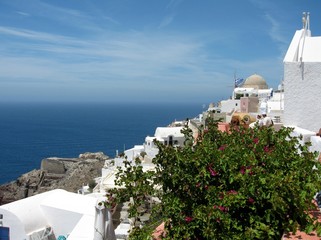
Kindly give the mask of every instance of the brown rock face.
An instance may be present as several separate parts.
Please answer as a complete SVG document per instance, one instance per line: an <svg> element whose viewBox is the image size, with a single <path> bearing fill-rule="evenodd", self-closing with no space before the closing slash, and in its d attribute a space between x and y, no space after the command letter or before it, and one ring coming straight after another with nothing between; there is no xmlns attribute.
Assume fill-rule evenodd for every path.
<svg viewBox="0 0 321 240"><path fill-rule="evenodd" d="M33 170L21 176L15 181L0 186L0 205L4 204L54 189L62 189L73 192L77 192L83 185L88 183L95 178L101 176L101 170L107 157L101 153L89 153L79 158L51 158L43 159L41 163L41 169L37 170Z"/></svg>

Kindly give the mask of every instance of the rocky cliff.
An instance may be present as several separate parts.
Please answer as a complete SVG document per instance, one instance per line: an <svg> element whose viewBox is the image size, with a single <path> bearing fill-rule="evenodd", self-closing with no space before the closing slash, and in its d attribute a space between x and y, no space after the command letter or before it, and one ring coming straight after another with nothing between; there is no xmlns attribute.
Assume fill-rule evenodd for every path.
<svg viewBox="0 0 321 240"><path fill-rule="evenodd" d="M43 192L54 189L62 189L73 192L77 192L82 186L87 184L97 177L101 176L101 170L108 157L101 152L96 153L88 153L80 154L78 158L47 158L42 160L40 169L36 169L24 174L14 181L0 186L0 205L14 201Z"/></svg>

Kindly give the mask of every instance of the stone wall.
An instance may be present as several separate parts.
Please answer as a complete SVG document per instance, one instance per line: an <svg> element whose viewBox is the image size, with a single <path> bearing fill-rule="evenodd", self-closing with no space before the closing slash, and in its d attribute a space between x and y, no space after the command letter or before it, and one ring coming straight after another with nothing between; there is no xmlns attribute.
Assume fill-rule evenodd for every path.
<svg viewBox="0 0 321 240"><path fill-rule="evenodd" d="M43 159L41 162L41 170L49 173L60 174L65 174L66 170L63 161L59 160L59 158L46 158L48 159Z"/></svg>

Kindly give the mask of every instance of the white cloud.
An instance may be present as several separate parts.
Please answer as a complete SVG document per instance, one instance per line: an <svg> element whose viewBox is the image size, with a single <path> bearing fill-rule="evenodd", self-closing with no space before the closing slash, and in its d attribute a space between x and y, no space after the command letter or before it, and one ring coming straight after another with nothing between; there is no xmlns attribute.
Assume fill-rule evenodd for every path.
<svg viewBox="0 0 321 240"><path fill-rule="evenodd" d="M108 16L103 16L103 18L114 24L120 25L121 23L113 18Z"/></svg>
<svg viewBox="0 0 321 240"><path fill-rule="evenodd" d="M268 20L271 25L271 27L269 31L269 35L275 42L283 44L288 44L288 40L283 34L282 30L280 28L280 23L274 18L269 14L266 14L265 16L267 20Z"/></svg>
<svg viewBox="0 0 321 240"><path fill-rule="evenodd" d="M163 29L157 33L145 30L127 31L118 28L116 31L106 30L95 25L90 16L78 11L70 9L62 9L46 4L42 15L48 14L49 18L62 22L68 20L67 24L83 30L80 36L74 37L69 32L56 34L52 31L45 32L15 27L0 26L0 37L3 37L5 43L0 48L2 55L0 62L0 90L4 85L23 88L24 86L37 85L64 86L66 92L85 92L87 87L93 92L101 94L101 98L108 97L103 95L107 91L110 98L118 98L120 90L125 95L130 95L134 92L138 97L153 96L160 98L164 95L172 94L173 98L185 95L199 94L205 97L220 95L228 96L231 90L228 86L232 85L235 69L241 77L248 77L255 70L269 81L279 80L279 76L274 76L280 63L275 59L263 59L259 56L254 60L248 61L246 55L242 61L233 60L233 54L226 54L231 57L224 57L224 47L231 45L236 49L238 44L235 40L238 36L237 30L209 30L205 33L197 32L183 33L179 31L172 33L167 32ZM168 6L167 13L158 27L163 28L172 24L175 19L174 13L183 2L182 0L171 0ZM277 44L283 44L279 23L269 15L265 15L270 24L269 34ZM101 14L100 16L116 26L122 24L113 18Z"/></svg>
<svg viewBox="0 0 321 240"><path fill-rule="evenodd" d="M18 11L16 11L17 14L28 17L31 16L29 13Z"/></svg>
<svg viewBox="0 0 321 240"><path fill-rule="evenodd" d="M265 20L267 20L270 25L271 26L267 28L267 33L276 45L279 51L278 61L282 61L287 49L290 40L288 36L288 26L285 22L283 16L287 13L283 11L285 10L280 8L280 6L275 4L276 3L272 1L258 0L249 0L252 4L258 8L259 9L257 10L262 12ZM282 19L284 20L279 20Z"/></svg>
<svg viewBox="0 0 321 240"><path fill-rule="evenodd" d="M233 79L233 71L240 68L245 75L252 75L251 69L257 68L257 72L268 72L267 64L275 60L268 59L264 62L257 59L251 62L243 61L238 62L232 59L228 59L205 52L204 42L194 36L173 35L169 36L159 35L148 35L136 32L117 34L116 33L86 41L68 37L40 32L0 27L0 33L19 37L22 41L8 43L2 51L6 53L0 60L0 77L8 79L13 82L20 78L28 81L32 79L45 82L64 82L69 85L74 83L81 84L98 84L104 86L114 87L118 84L122 85L124 89L129 89L135 86L143 86L144 89L161 88L169 89L184 86L194 86L189 91L199 87L203 89L204 93L208 91L208 86L212 86L226 88ZM33 42L27 42L23 39L35 40ZM21 49L16 56L17 48Z"/></svg>
<svg viewBox="0 0 321 240"><path fill-rule="evenodd" d="M170 23L174 20L174 16L172 15L167 15L169 16L165 16L159 26L159 28L162 28L167 26L171 24Z"/></svg>
<svg viewBox="0 0 321 240"><path fill-rule="evenodd" d="M82 79L86 76L106 76L105 79L111 78L107 76L117 77L123 80L130 78L134 79L142 77L153 79L157 76L167 78L167 76L172 74L177 76L186 72L200 71L202 62L201 53L201 45L193 40L175 36L170 37L166 36L147 36L143 34L132 33L117 35L116 34L108 39L102 36L98 39L86 41L63 37L63 36L19 29L15 29L0 27L0 33L20 38L23 41L7 43L6 48L3 49L8 57L2 57L2 69L8 69L0 74L7 72L7 76L17 76L13 69L20 69L19 74L32 78L32 75L37 76L47 77L48 69L56 70L68 73L69 72ZM23 39L35 40L31 42L27 42ZM23 67L24 63L27 67L28 71ZM20 50L15 56L18 47Z"/></svg>
<svg viewBox="0 0 321 240"><path fill-rule="evenodd" d="M17 9L15 12L21 15L30 16L43 20L45 25L47 22L50 22L49 29L57 25L62 25L65 27L81 30L89 31L93 32L98 31L96 32L102 31L104 24L109 23L116 24L120 24L117 20L107 15L107 13L101 9L95 4L90 1L82 1L78 3L72 7L67 7L53 1L49 3L49 1L46 2L39 0L28 1L12 0L5 4L10 5L13 9ZM95 20L99 19L99 21ZM38 25L42 25L41 23Z"/></svg>
<svg viewBox="0 0 321 240"><path fill-rule="evenodd" d="M67 44L76 44L85 41L81 41L77 39L73 39L73 38L60 35L56 34L53 34L25 29L14 28L8 27L0 26L0 34L17 37L23 38L27 40L56 43Z"/></svg>
<svg viewBox="0 0 321 240"><path fill-rule="evenodd" d="M184 0L170 0L169 4L166 7L166 8L169 12L162 20L159 26L159 28L163 28L169 25L173 22L175 17L175 13L178 7L178 6L182 4Z"/></svg>
<svg viewBox="0 0 321 240"><path fill-rule="evenodd" d="M167 6L168 9L173 9L180 5L184 0L170 0L169 4Z"/></svg>
<svg viewBox="0 0 321 240"><path fill-rule="evenodd" d="M268 33L271 38L275 43L277 46L279 50L279 61L283 61L282 60L286 53L287 48L289 43L289 39L282 30L279 22L269 14L264 15L271 25L271 27L268 32Z"/></svg>

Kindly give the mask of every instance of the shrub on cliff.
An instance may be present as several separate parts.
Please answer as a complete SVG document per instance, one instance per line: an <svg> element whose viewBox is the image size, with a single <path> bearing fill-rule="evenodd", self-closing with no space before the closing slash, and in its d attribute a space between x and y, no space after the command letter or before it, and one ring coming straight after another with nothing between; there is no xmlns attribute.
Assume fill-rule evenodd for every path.
<svg viewBox="0 0 321 240"><path fill-rule="evenodd" d="M92 192L96 185L97 185L96 181L92 179L93 180L90 180L88 184L90 192Z"/></svg>
<svg viewBox="0 0 321 240"><path fill-rule="evenodd" d="M290 135L292 128L283 128L277 132L271 128L235 129L228 133L219 131L216 122L210 120L208 125L197 140L193 140L191 130L185 128L186 146L182 148L169 147L158 143L159 153L153 161L156 166L156 172L147 183L162 186L161 193L161 213L165 223L166 239L281 239L282 234L290 231L294 232L299 228L307 233L317 229L319 235L321 231L320 225L309 214L309 210L316 209L316 205L312 201L314 196L321 188L320 177L321 165L315 161L315 154L308 151L308 145L301 146L297 138ZM131 181L135 171L129 171L121 178L122 183ZM143 187L137 188L131 183L132 188L127 190L127 195L135 192L135 196L139 196L138 191L145 191ZM143 233L144 228L139 230Z"/></svg>

